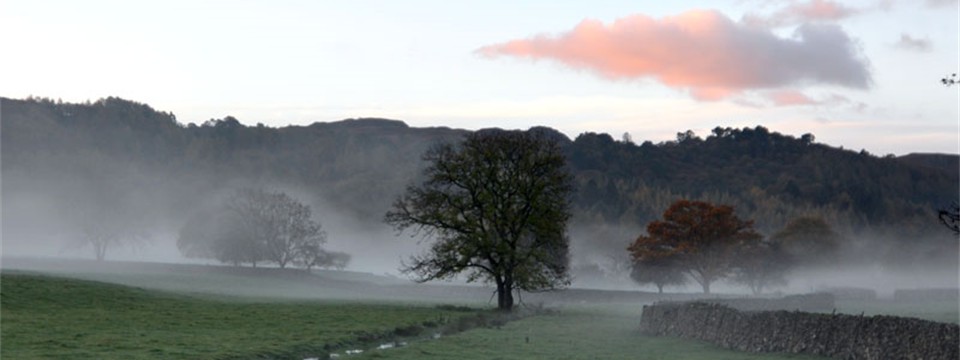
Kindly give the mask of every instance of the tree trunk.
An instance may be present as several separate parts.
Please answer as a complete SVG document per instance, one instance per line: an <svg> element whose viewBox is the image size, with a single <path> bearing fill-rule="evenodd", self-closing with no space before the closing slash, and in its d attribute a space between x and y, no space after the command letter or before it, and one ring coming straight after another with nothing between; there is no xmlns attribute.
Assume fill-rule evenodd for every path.
<svg viewBox="0 0 960 360"><path fill-rule="evenodd" d="M106 249L107 251L107 246L105 242L95 241L92 244L95 251L96 260L98 261L102 261L105 259Z"/></svg>
<svg viewBox="0 0 960 360"><path fill-rule="evenodd" d="M691 271L690 274L693 279L702 286L703 292L705 294L710 294L710 285L712 280L716 279L712 272L707 272L703 270L699 270L695 271Z"/></svg>
<svg viewBox="0 0 960 360"><path fill-rule="evenodd" d="M497 281L497 287L498 309L499 310L508 312L511 311L514 304L514 301L512 293L513 288L513 284L508 282L502 281Z"/></svg>

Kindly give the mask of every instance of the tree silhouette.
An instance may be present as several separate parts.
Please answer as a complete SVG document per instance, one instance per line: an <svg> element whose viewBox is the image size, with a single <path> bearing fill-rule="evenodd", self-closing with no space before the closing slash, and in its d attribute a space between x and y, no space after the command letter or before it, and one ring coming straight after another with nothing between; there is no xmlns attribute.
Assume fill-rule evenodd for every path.
<svg viewBox="0 0 960 360"><path fill-rule="evenodd" d="M766 289L787 284L786 275L792 264L790 257L783 250L780 243L773 241L760 241L743 245L737 252L736 269L734 273L733 280L748 287L755 295L759 295Z"/></svg>
<svg viewBox="0 0 960 360"><path fill-rule="evenodd" d="M950 206L943 208L938 211L938 216L941 223L949 229L953 231L955 235L960 235L960 203L954 201Z"/></svg>
<svg viewBox="0 0 960 360"><path fill-rule="evenodd" d="M557 143L541 132L527 131L482 130L468 135L458 146L448 143L437 145L423 156L429 165L424 172L425 181L420 186L410 186L404 195L397 200L384 220L400 231L411 228L435 241L426 253L412 257L403 270L416 276L417 281L451 278L465 271L468 281L480 280L495 283L499 309L510 311L514 305L513 290L536 291L558 288L568 284L568 241L565 227L570 215L568 202L572 190L571 177L566 170L564 158Z"/></svg>
<svg viewBox="0 0 960 360"><path fill-rule="evenodd" d="M650 257L652 258L636 259L633 260L630 276L633 281L639 284L652 284L656 286L659 294L663 294L663 288L668 285L681 285L686 282L686 278L682 271L666 257Z"/></svg>
<svg viewBox="0 0 960 360"><path fill-rule="evenodd" d="M941 79L942 84L946 86L950 86L958 84L958 74L954 73Z"/></svg>
<svg viewBox="0 0 960 360"><path fill-rule="evenodd" d="M215 258L222 262L235 264L249 263L255 266L259 262L272 262L283 268L290 264L296 264L308 267L327 265L324 261L332 258L321 248L326 239L326 234L319 223L313 220L311 208L282 192L273 192L258 188L244 188L236 191L214 212L202 212L186 223L179 233L178 248L187 257Z"/></svg>
<svg viewBox="0 0 960 360"><path fill-rule="evenodd" d="M795 261L799 264L817 264L828 263L834 260L843 240L822 217L812 216L803 216L792 220L782 229L773 235L771 239L778 244Z"/></svg>

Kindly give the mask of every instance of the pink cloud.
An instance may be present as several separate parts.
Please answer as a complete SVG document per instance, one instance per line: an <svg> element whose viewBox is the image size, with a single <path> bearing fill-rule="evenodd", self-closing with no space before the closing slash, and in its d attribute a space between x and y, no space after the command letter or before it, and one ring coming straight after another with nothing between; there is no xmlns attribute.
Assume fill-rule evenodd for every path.
<svg viewBox="0 0 960 360"><path fill-rule="evenodd" d="M687 91L697 100L721 100L748 90L774 88L800 84L829 84L855 88L868 88L872 82L867 63L852 40L838 27L830 25L805 25L798 28L793 38L779 38L769 30L737 23L716 11L690 11L677 16L656 19L643 15L633 15L607 24L594 20L584 20L568 32L553 36L542 35L481 47L476 53L486 57L510 56L536 60L545 59L555 61L575 69L587 70L607 79L618 80L653 79L667 86Z"/></svg>
<svg viewBox="0 0 960 360"><path fill-rule="evenodd" d="M736 98L731 101L742 106L761 108L772 106L776 107L793 106L815 106L838 107L844 107L854 111L861 112L866 109L867 105L861 102L856 102L843 95L832 93L826 94L816 97L812 97L801 91L790 89L781 89L777 90L765 91L758 94L760 101L752 100L744 97Z"/></svg>
<svg viewBox="0 0 960 360"><path fill-rule="evenodd" d="M766 98L772 102L774 106L789 106L812 105L820 104L820 102L811 98L802 92L793 90L781 90L779 91L774 91L766 94Z"/></svg>
<svg viewBox="0 0 960 360"><path fill-rule="evenodd" d="M864 12L864 9L852 8L837 2L828 0L810 0L805 2L792 2L787 6L771 14L766 16L754 14L748 14L743 17L743 22L752 26L767 27L780 27L815 22L835 22ZM881 4L877 7L882 8L887 5Z"/></svg>
<svg viewBox="0 0 960 360"><path fill-rule="evenodd" d="M808 21L815 20L821 20L836 21L854 15L860 11L845 6L836 2L825 0L812 0L805 3L794 4L786 9L786 13Z"/></svg>
<svg viewBox="0 0 960 360"><path fill-rule="evenodd" d="M812 0L805 3L801 3L795 4L785 9L782 13L787 17L795 17L802 21L837 21L851 16L857 14L860 10L853 9L836 2L825 0Z"/></svg>

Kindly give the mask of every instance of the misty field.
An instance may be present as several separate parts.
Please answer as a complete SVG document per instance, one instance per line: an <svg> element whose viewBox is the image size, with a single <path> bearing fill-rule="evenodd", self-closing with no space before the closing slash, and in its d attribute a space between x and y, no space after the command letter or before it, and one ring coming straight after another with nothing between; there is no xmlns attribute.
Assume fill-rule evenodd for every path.
<svg viewBox="0 0 960 360"><path fill-rule="evenodd" d="M110 359L241 359L256 358L301 359L326 354L328 350L343 355L346 349L365 349L364 353L350 358L445 359L524 359L537 358L562 359L813 359L794 355L770 354L755 355L720 349L712 345L679 339L644 337L637 332L639 314L620 307L567 306L558 312L530 317L495 327L478 328L436 339L411 338L407 347L379 350L369 336L394 333L399 328L446 321L483 312L405 302L347 302L340 300L304 300L251 298L158 291L105 283L21 273L3 273L2 278L2 346L0 354L4 359L37 358Z"/></svg>
<svg viewBox="0 0 960 360"><path fill-rule="evenodd" d="M442 327L478 316L491 316L491 308L489 288L448 285L413 284L402 279L357 272L235 268L224 266L49 260L5 258L0 295L2 310L0 356L4 359L38 358L119 359L288 359L323 358L328 352L352 359L809 359L816 357L787 354L753 354L733 351L697 341L640 335L638 328L642 305L661 299L681 300L694 297L688 294L664 294L576 289L550 293L525 295L523 308L544 306L548 312L492 326L474 323L451 333ZM888 299L869 300L837 300L838 312L911 316L947 322L957 322L957 303L944 301L899 302ZM405 340L406 346L377 350L379 344ZM394 336L410 326L423 328L418 333ZM346 350L364 350L360 355L347 355Z"/></svg>
<svg viewBox="0 0 960 360"><path fill-rule="evenodd" d="M22 274L2 274L2 311L0 356L5 359L67 358L76 359L204 359L227 358L301 358L316 354L325 354L324 345L345 346L365 334L386 333L402 327L461 316L468 312L417 306L335 302L251 301L226 298L217 299L201 298L87 281Z"/></svg>

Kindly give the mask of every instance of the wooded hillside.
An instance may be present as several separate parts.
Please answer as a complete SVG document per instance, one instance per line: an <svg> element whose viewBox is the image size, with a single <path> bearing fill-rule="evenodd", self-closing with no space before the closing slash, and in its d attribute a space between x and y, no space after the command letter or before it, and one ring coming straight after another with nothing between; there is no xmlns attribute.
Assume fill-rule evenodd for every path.
<svg viewBox="0 0 960 360"><path fill-rule="evenodd" d="M202 202L245 184L271 184L299 189L358 219L380 224L392 201L421 173L423 152L436 142L460 140L467 131L445 128L412 128L400 121L380 119L356 119L279 128L246 126L231 116L198 124L181 124L173 114L139 103L113 97L79 105L35 98L20 100L0 98L5 236L11 220L28 220L45 209L69 219L78 204L128 208L122 213L139 213L168 219L160 226L179 227ZM819 143L812 134L784 135L760 127L739 129L717 127L703 138L689 131L678 133L677 140L663 143L617 141L607 134L584 133L572 141L552 128L533 128L559 138L575 176L577 190L574 200L574 241L620 253L646 223L657 217L677 198L701 199L734 206L740 217L755 220L757 230L768 236L792 219L809 213L825 217L839 231L850 234L881 234L902 244L921 237L954 238L937 221L936 210L958 198L960 158L954 154L912 154L904 157L880 156Z"/></svg>

